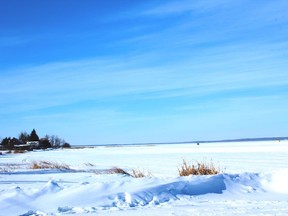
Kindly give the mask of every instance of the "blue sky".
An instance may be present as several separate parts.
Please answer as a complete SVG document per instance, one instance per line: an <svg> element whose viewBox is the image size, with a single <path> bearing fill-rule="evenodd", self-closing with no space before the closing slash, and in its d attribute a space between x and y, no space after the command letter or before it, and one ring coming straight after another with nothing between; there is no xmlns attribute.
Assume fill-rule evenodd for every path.
<svg viewBox="0 0 288 216"><path fill-rule="evenodd" d="M76 145L83 144L158 142L225 139L251 137L287 136L288 78L288 0L260 0L250 1L246 0L134 1L123 1L29 0L0 0L0 137L16 136L22 131L30 132L34 127L40 136L55 134Z"/></svg>

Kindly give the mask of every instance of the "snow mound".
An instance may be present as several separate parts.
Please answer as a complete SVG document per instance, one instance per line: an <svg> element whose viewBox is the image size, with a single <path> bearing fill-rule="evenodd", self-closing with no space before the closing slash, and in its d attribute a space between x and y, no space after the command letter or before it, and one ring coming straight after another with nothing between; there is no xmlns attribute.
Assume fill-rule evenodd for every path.
<svg viewBox="0 0 288 216"><path fill-rule="evenodd" d="M50 180L45 186L32 195L32 197L36 198L41 196L45 196L45 194L56 193L63 189L63 188L59 186L57 182L53 180Z"/></svg>
<svg viewBox="0 0 288 216"><path fill-rule="evenodd" d="M224 173L225 179L225 183L229 191L233 193L240 193L263 192L268 192L273 193L288 194L288 187L287 183L288 179L288 170L282 170L272 173L247 173L231 175L225 175Z"/></svg>
<svg viewBox="0 0 288 216"><path fill-rule="evenodd" d="M283 194L288 194L288 183L287 185L288 179L288 170L282 170L270 175L269 176L269 180L267 183L266 189L270 191L271 191Z"/></svg>
<svg viewBox="0 0 288 216"><path fill-rule="evenodd" d="M48 216L48 214L42 212L29 210L28 212L21 215L19 216Z"/></svg>

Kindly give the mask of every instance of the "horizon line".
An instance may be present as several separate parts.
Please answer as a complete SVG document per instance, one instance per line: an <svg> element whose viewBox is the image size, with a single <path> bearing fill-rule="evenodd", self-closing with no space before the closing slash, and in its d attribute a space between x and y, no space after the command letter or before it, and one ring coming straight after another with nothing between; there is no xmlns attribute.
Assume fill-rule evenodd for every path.
<svg viewBox="0 0 288 216"><path fill-rule="evenodd" d="M249 138L242 138L230 139L212 140L202 140L188 141L184 141L166 142L149 142L143 143L145 142L133 143L109 143L99 144L81 145L73 145L72 143L72 146L111 146L130 145L148 145L167 144L186 144L191 143L195 144L202 143L208 143L227 142L240 142L259 141L270 141L274 140L277 141L288 140L288 136L282 136L280 137L267 137Z"/></svg>

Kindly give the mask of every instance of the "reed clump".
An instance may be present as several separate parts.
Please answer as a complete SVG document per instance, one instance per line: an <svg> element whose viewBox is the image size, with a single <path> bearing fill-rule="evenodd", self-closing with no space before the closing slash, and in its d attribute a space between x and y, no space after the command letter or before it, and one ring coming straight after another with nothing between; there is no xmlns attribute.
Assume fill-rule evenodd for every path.
<svg viewBox="0 0 288 216"><path fill-rule="evenodd" d="M220 173L221 171L220 167L215 165L212 160L209 162L203 161L201 162L197 161L196 164L192 164L183 159L182 164L178 170L179 176L199 175L215 175Z"/></svg>
<svg viewBox="0 0 288 216"><path fill-rule="evenodd" d="M47 161L33 161L30 167L32 169L52 169L67 170L71 170L70 166L64 163L51 162Z"/></svg>
<svg viewBox="0 0 288 216"><path fill-rule="evenodd" d="M110 174L120 174L136 178L142 178L151 176L150 172L146 173L145 172L140 170L141 169L132 169L131 173L128 172L121 168L117 167L114 167L110 169L105 173Z"/></svg>

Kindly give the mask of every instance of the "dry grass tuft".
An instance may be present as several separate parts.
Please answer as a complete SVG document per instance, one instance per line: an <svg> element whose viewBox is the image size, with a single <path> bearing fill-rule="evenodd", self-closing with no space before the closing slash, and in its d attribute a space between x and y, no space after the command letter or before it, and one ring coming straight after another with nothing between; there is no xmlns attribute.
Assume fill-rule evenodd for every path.
<svg viewBox="0 0 288 216"><path fill-rule="evenodd" d="M121 168L117 167L114 167L112 168L108 170L107 169L107 174L120 174L130 176L132 175L130 174Z"/></svg>
<svg viewBox="0 0 288 216"><path fill-rule="evenodd" d="M96 165L88 162L83 164L86 166L89 167L95 167Z"/></svg>
<svg viewBox="0 0 288 216"><path fill-rule="evenodd" d="M12 172L17 169L21 168L21 165L19 164L15 164L9 163L11 164L4 164L1 166L0 167L0 172L6 173L7 172Z"/></svg>
<svg viewBox="0 0 288 216"><path fill-rule="evenodd" d="M0 173L3 173L10 172L10 170L4 167L0 167Z"/></svg>
<svg viewBox="0 0 288 216"><path fill-rule="evenodd" d="M26 150L14 150L13 153L15 154L19 154L26 153L28 151Z"/></svg>
<svg viewBox="0 0 288 216"><path fill-rule="evenodd" d="M199 175L215 175L221 172L220 168L215 166L213 162L211 160L210 163L204 162L198 162L198 160L196 165L192 164L188 164L186 160L183 160L181 167L178 169L179 175L180 176Z"/></svg>
<svg viewBox="0 0 288 216"><path fill-rule="evenodd" d="M34 169L52 169L67 170L71 170L71 167L70 169L69 165L62 163L61 164L56 162L42 161L36 162L38 161L33 161L31 167L29 168Z"/></svg>
<svg viewBox="0 0 288 216"><path fill-rule="evenodd" d="M136 178L143 178L148 176L152 176L151 175L148 171L147 175L145 172L138 169L132 169L132 174L129 173L121 168L117 167L114 167L110 169L105 173L110 174L120 174Z"/></svg>
<svg viewBox="0 0 288 216"><path fill-rule="evenodd" d="M133 169L132 171L132 175L130 176L133 176L135 178L139 178L150 177L151 175L151 173L149 172L142 171L138 169Z"/></svg>

